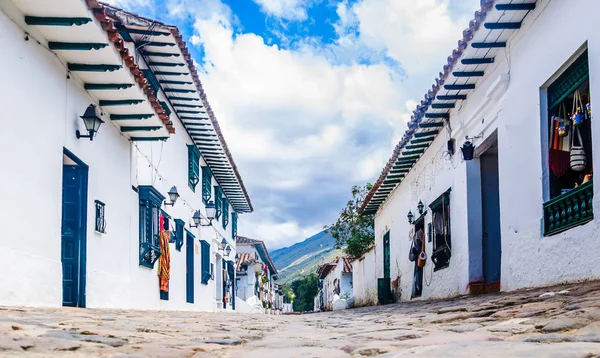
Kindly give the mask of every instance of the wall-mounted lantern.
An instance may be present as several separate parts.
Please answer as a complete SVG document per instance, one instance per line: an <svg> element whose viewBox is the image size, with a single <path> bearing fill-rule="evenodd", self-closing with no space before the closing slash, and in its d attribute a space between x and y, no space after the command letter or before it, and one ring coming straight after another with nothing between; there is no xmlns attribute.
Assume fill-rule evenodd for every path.
<svg viewBox="0 0 600 358"><path fill-rule="evenodd" d="M227 242L225 238L222 238L222 240L219 245L219 250L223 251L223 249L224 251L227 245Z"/></svg>
<svg viewBox="0 0 600 358"><path fill-rule="evenodd" d="M168 195L171 202L169 203L165 201L164 204L167 205L174 206L175 202L176 202L180 195L178 193L176 186L174 186L169 190Z"/></svg>
<svg viewBox="0 0 600 358"><path fill-rule="evenodd" d="M231 246L227 245L225 249L225 256L229 256L232 250Z"/></svg>
<svg viewBox="0 0 600 358"><path fill-rule="evenodd" d="M419 214L422 215L424 210L424 205L421 200L420 202L419 200L418 206L417 206Z"/></svg>
<svg viewBox="0 0 600 358"><path fill-rule="evenodd" d="M412 224L413 222L414 215L413 215L412 211L409 211L407 216L409 224Z"/></svg>
<svg viewBox="0 0 600 358"><path fill-rule="evenodd" d="M192 219L194 223L194 225L190 224L190 227L196 228L201 226L204 227L211 226L215 216L215 209L216 211L215 205L213 201L209 201L206 205L206 218L207 222L203 222L203 218L199 210L195 211L193 216Z"/></svg>
<svg viewBox="0 0 600 358"><path fill-rule="evenodd" d="M88 132L88 135L82 135L79 130L76 130L76 136L78 139L83 138L90 138L90 141L92 141L95 134L98 133L99 128L104 121L97 115L96 110L96 105L90 104L87 108L84 114L80 117L84 122L85 127Z"/></svg>
<svg viewBox="0 0 600 358"><path fill-rule="evenodd" d="M476 148L473 143L474 140L478 138L482 138L483 136L484 135L479 135L474 137L470 137L466 136L465 141L461 149L463 155L463 159L466 161L472 160L474 157L475 148Z"/></svg>

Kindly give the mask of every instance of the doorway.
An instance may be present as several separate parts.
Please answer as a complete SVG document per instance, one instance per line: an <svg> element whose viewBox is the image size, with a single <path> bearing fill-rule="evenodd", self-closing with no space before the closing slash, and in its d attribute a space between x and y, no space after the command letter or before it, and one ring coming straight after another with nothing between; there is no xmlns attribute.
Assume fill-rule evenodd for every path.
<svg viewBox="0 0 600 358"><path fill-rule="evenodd" d="M384 265L383 269L384 273L384 278L388 279L391 277L390 268L390 235L389 231L384 234L383 241L383 247Z"/></svg>
<svg viewBox="0 0 600 358"><path fill-rule="evenodd" d="M499 184L498 157L498 146L496 142L480 155L481 184L482 220L482 260L484 288L484 293L496 292L500 291L501 273L501 236L500 213Z"/></svg>
<svg viewBox="0 0 600 358"><path fill-rule="evenodd" d="M194 237L191 233L186 230L186 303L194 303Z"/></svg>
<svg viewBox="0 0 600 358"><path fill-rule="evenodd" d="M64 148L63 155L62 209L61 234L62 291L62 306L85 307L86 300L85 296L86 276L86 244L87 210L88 166L80 160L72 153Z"/></svg>

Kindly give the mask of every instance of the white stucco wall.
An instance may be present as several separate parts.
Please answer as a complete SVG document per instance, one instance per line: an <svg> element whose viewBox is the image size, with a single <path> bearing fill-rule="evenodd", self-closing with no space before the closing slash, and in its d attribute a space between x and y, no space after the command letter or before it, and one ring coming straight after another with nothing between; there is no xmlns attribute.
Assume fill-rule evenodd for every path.
<svg viewBox="0 0 600 358"><path fill-rule="evenodd" d="M323 280L324 301L326 309L331 310L333 303L336 288L339 286L340 291L338 295L341 298L346 298L351 303L353 299L353 293L352 282L353 278L352 273L343 273L343 260L340 258L335 268L331 270L327 276Z"/></svg>
<svg viewBox="0 0 600 358"><path fill-rule="evenodd" d="M218 256L217 244L222 239L210 228L189 228L192 210L200 209L204 212L200 189L193 193L187 185L188 157L186 144L193 143L174 114L170 116L178 132L166 142L131 142L124 138L107 117L93 142L75 137L75 129L84 130L80 117L88 105L97 101L86 92L74 76L68 79L65 67L53 53L36 42L35 37L40 35L33 29L27 42L21 28L23 16L8 2L2 2L0 8L0 46L6 49L0 73L2 79L0 104L5 111L0 120L3 129L0 149L4 154L0 162L5 169L0 175L0 195L9 203L0 214L8 230L0 241L0 260L10 268L10 274L0 278L0 305L61 306L62 302L61 227L63 146L89 166L87 213L87 276L86 295L87 307L137 308L141 309L216 310L216 282L212 279L208 285L201 285L201 264L199 240L211 242L211 259L214 264ZM196 236L194 273L195 301L193 305L186 303L185 274L185 243L180 252L170 243L171 273L169 301L160 301L156 267L152 270L139 266L138 194L131 187L139 185L152 185L166 197L171 186L176 185L181 197L174 207L162 207L173 219L179 218L186 222L186 228ZM106 234L94 233L94 202L97 198L106 204ZM227 239L232 250L228 260L235 258L235 240L231 239L231 219L226 231L218 220L213 223L216 230ZM215 277L222 266L215 265Z"/></svg>
<svg viewBox="0 0 600 358"><path fill-rule="evenodd" d="M374 248L366 252L360 259L352 261L353 270L352 275L354 303L357 306L377 305L377 287L376 264L376 259L375 250Z"/></svg>
<svg viewBox="0 0 600 358"><path fill-rule="evenodd" d="M410 228L405 215L411 210L414 214L420 199L427 206L450 187L452 242L452 257L448 268L433 273L430 259L424 271L423 298L445 297L468 293L467 285L477 279L477 273L469 270L469 260L477 262L476 252L469 253L469 237L481 235L480 219L476 200L471 200L468 207L467 182L472 182L471 170L461 158L459 149L465 135L474 136L482 132L484 139L497 129L498 137L502 251L501 290L507 290L591 278L600 277L600 268L595 263L600 251L597 234L600 225L596 219L585 225L551 237L544 237L542 233L542 204L547 198L547 165L541 154L548 147L541 142L545 132L546 114L541 108L547 107L541 90L586 43L589 53L590 83L592 98L600 86L600 33L596 32L594 15L600 8L600 3L592 0L580 0L576 7L565 1L538 1L537 9L525 18L522 29L510 40L506 54L500 52L496 57L495 65L486 69L486 74L477 84L477 89L451 113L452 137L457 138L457 154L451 159L446 159L443 154L448 136L445 128L407 176L380 208L375 219L377 265L375 270L377 277L383 277L382 237L390 229L392 281L400 277L401 299L410 300L414 264L408 260ZM591 137L600 139L600 121L594 120ZM568 22L555 21L562 18L578 18L576 31ZM596 185L594 199L594 211L600 210L598 190ZM594 166L599 167L600 157L595 155ZM432 243L427 243L426 252L431 255ZM477 168L478 160L474 160L467 165ZM432 219L428 213L425 228Z"/></svg>

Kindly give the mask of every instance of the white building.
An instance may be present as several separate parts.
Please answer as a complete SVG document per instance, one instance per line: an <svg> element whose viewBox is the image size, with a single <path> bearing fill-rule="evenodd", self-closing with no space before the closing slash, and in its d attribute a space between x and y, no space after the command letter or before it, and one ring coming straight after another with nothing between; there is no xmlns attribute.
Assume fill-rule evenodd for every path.
<svg viewBox="0 0 600 358"><path fill-rule="evenodd" d="M263 241L240 236L236 236L237 253L236 268L236 296L245 301L254 296L258 298L262 303L265 309L270 310L281 309L278 305L280 288L276 282L277 276L277 271Z"/></svg>
<svg viewBox="0 0 600 358"><path fill-rule="evenodd" d="M316 298L315 303L321 306L319 310L332 310L335 299L345 299L348 304L353 303L353 273L352 262L346 257L337 257L331 262L318 266L317 273L320 282L319 293L320 297Z"/></svg>
<svg viewBox="0 0 600 358"><path fill-rule="evenodd" d="M3 65L0 71L4 129L0 149L4 154L2 164L6 169L0 175L0 195L11 203L2 212L3 222L9 223L6 234L0 241L0 257L12 274L1 277L0 305L97 307L212 311L225 308L234 291L235 240L238 214L253 211L248 196L196 73L192 60L177 28L139 17L91 0L0 1L0 43L3 49ZM81 118L85 114L104 122L91 138L80 137L88 133ZM206 207L215 205L215 219L210 223L205 217L197 227L193 221L194 212L206 216ZM173 206L169 193L174 186L179 196ZM166 269L159 280L159 266Z"/></svg>
<svg viewBox="0 0 600 358"><path fill-rule="evenodd" d="M600 208L600 198L587 174L600 165L600 158L592 148L591 138L600 138L600 122L585 117L589 95L600 89L600 33L596 28L596 14L600 12L600 3L594 0L564 1L557 0L523 1L485 1L449 58L439 78L415 111L406 133L362 206L363 213L375 214L376 274L388 291L394 281L399 281L397 294L403 299L448 297L463 294L507 290L600 277L600 266L595 264L600 251L598 239L599 222L592 214ZM571 170L569 162L569 137L559 138L556 115L570 122L576 91L581 95L583 123L579 127L587 159L582 171ZM421 271L408 257L413 242L417 256L422 252L420 238L425 241L426 265ZM472 160L468 160L472 149L466 139L475 146ZM572 139L572 122L568 132Z"/></svg>
<svg viewBox="0 0 600 358"><path fill-rule="evenodd" d="M355 306L369 306L378 304L377 294L376 257L374 247L352 262L352 288L354 303Z"/></svg>

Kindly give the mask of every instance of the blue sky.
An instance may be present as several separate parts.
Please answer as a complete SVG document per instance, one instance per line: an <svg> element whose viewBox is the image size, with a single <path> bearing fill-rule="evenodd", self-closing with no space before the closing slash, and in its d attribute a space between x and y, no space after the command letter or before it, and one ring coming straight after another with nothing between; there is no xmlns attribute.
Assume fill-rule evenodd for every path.
<svg viewBox="0 0 600 358"><path fill-rule="evenodd" d="M479 5L479 0L114 0L108 0L112 5L180 27L199 68L202 82L251 197L256 212L240 217L240 234L266 241L270 249L287 246L315 234L326 224L332 223L350 195L350 186L374 182L404 131L412 110L430 87Z"/></svg>

